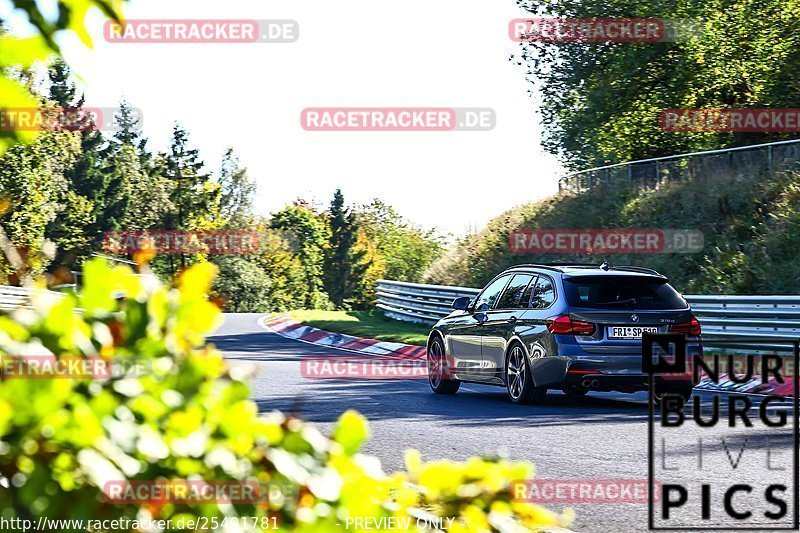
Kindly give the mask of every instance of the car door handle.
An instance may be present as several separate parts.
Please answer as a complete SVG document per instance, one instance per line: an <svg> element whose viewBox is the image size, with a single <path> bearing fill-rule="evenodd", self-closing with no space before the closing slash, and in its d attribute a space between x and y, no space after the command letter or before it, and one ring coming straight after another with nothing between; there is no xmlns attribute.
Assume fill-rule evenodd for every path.
<svg viewBox="0 0 800 533"><path fill-rule="evenodd" d="M512 316L506 321L510 324L513 324L517 322L517 318L516 316Z"/></svg>

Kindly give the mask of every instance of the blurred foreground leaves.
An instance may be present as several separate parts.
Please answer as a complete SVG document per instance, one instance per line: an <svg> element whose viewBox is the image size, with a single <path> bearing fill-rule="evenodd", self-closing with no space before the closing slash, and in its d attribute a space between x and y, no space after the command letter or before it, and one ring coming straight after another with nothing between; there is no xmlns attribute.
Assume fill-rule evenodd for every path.
<svg viewBox="0 0 800 533"><path fill-rule="evenodd" d="M25 14L28 21L35 29L35 33L27 37L18 37L9 33L4 20L0 17L0 110L39 107L40 102L31 92L27 85L30 81L27 72L36 62L47 62L50 57L61 52L55 37L60 33L73 33L87 46L93 45L84 23L87 13L91 8L96 7L107 17L113 20L121 20L121 10L124 0L62 0L44 3L27 0L11 0L11 5ZM36 136L37 131L4 127L0 127L0 155L16 142L31 142Z"/></svg>
<svg viewBox="0 0 800 533"><path fill-rule="evenodd" d="M275 412L263 415L249 398L248 373L240 364L229 365L213 346L205 344L205 336L218 326L223 316L206 296L216 270L210 263L198 264L183 273L174 288L164 287L152 277L135 275L131 269L97 259L84 266L85 285L81 293L60 298L44 292L35 297L31 307L0 318L0 362L6 364L12 356L19 363L32 356L99 358L115 365L115 373L72 379L3 379L0 383L0 472L9 487L0 490L2 516L99 519L275 516L282 531L340 531L347 518L394 517L409 519L412 529L419 519L453 518L450 531L515 531L567 525L570 515L557 515L533 504L510 502L509 483L532 476L532 465L495 458L472 458L465 462L438 461L423 463L417 452L406 452L407 471L386 475L377 460L358 451L370 432L365 419L353 410L343 414L329 439L301 420ZM126 505L106 501L107 482L187 479L211 482L255 482L264 490L264 497L254 503L197 503L146 502Z"/></svg>

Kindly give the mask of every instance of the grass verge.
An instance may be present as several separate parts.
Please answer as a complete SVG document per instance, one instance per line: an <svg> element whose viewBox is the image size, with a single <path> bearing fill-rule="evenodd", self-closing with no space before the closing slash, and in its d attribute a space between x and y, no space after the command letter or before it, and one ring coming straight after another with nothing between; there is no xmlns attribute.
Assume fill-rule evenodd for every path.
<svg viewBox="0 0 800 533"><path fill-rule="evenodd" d="M307 325L333 332L374 339L415 345L424 346L431 327L425 325L388 319L382 313L375 311L333 311L311 310L298 310L287 313L294 319Z"/></svg>

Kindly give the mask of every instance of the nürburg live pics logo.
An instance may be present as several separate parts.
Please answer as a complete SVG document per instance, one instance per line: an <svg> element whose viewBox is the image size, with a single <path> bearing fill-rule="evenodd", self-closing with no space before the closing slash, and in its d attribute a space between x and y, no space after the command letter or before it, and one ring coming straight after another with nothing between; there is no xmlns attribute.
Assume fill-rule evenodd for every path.
<svg viewBox="0 0 800 533"><path fill-rule="evenodd" d="M709 340L678 334L645 334L642 340L642 369L649 377L650 404L648 421L649 529L664 531L796 531L800 525L798 518L798 341L765 339ZM696 388L688 401L679 392L681 384L685 391L690 377ZM660 499L653 498L656 486L660 486Z"/></svg>

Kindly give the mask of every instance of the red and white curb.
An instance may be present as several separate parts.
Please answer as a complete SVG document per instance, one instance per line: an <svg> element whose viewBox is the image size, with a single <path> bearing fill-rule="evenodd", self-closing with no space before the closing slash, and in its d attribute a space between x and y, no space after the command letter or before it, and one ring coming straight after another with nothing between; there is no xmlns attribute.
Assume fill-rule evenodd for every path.
<svg viewBox="0 0 800 533"><path fill-rule="evenodd" d="M302 324L284 314L265 316L260 322L266 328L282 336L320 346L346 350L361 354L377 356L387 356L410 359L423 359L427 356L425 347L358 337L337 333L330 332Z"/></svg>

